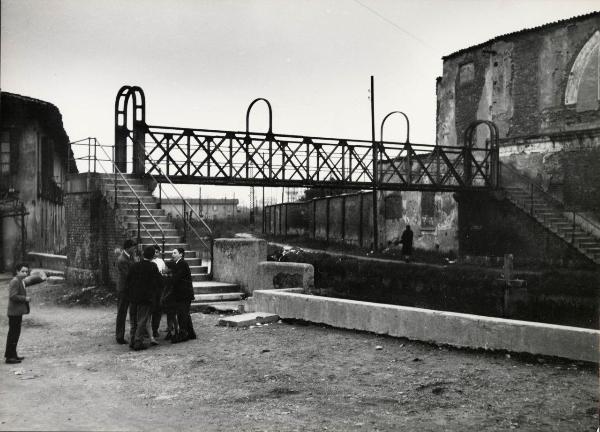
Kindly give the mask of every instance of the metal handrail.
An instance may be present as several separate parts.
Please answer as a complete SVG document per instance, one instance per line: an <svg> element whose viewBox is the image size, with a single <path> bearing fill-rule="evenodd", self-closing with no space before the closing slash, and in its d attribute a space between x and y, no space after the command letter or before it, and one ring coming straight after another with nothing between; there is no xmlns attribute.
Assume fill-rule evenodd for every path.
<svg viewBox="0 0 600 432"><path fill-rule="evenodd" d="M182 214L178 207L171 201L170 197L165 196L169 202L177 212L183 221L188 224L191 229L196 236L201 242L205 248L209 249L209 245L206 244L203 239L189 222L184 214ZM186 206L189 205L191 210L193 211L193 209L189 203L184 199L183 200ZM161 185L156 179L155 176L150 173L151 178ZM170 183L170 179L166 176L165 176L169 181ZM179 193L176 187L175 190ZM158 168L160 173L162 171ZM148 160L152 161L148 157ZM175 186L172 183L170 184ZM212 230L211 233L212 235Z"/></svg>
<svg viewBox="0 0 600 432"><path fill-rule="evenodd" d="M138 242L140 239L139 231L139 226L142 225L154 244L157 244L154 237L143 224L140 217L140 207L142 206L150 217L161 234L162 240L162 249L164 254L165 236L164 231L158 222L136 192L120 170L104 149L104 145L97 145L97 138L86 138L89 140L93 139L95 143L94 148L95 149L99 147L105 155L112 163L115 176L114 182L115 188L114 195L115 193L115 204L118 204L117 194L116 175L119 174L122 179L137 199L138 203L138 212L137 216L138 226ZM94 162L96 162L96 151L94 151ZM75 144L84 140L74 141ZM96 169L96 163L94 163L94 169ZM88 156L91 160L91 156L89 153Z"/></svg>
<svg viewBox="0 0 600 432"><path fill-rule="evenodd" d="M189 204L181 194L172 182L168 175L165 174L156 163L150 158L148 154L145 154L146 160L148 160L170 184L175 190L182 200L188 205ZM195 214L198 219L202 222L204 226L208 231L211 236L213 234L212 230L195 210L190 206L190 210Z"/></svg>
<svg viewBox="0 0 600 432"><path fill-rule="evenodd" d="M504 172L507 167L509 171L522 182L527 184L527 186L531 187L537 191L541 195L546 199L550 201L555 205L563 209L567 206L560 200L543 190L543 188L528 177L520 172L515 168L509 164L503 163L505 162L500 162L501 168L501 172Z"/></svg>

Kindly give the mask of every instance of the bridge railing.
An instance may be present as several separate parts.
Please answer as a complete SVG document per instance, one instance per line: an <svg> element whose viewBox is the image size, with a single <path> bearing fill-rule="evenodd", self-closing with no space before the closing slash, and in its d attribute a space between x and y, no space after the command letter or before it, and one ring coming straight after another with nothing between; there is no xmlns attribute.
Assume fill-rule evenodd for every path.
<svg viewBox="0 0 600 432"><path fill-rule="evenodd" d="M180 210L178 205L171 200L170 196L163 192L163 182L159 182L157 178L151 173L147 174L157 182L159 189L159 204L162 208L162 203L163 197L166 198L170 205L176 212L182 220L184 232L183 241L188 242L187 235L188 231L194 235L201 245L206 251L209 256L211 264L211 271L212 273L213 252L214 238L212 230L200 215L196 212L191 204L182 195L178 189L168 176L162 173L161 169L157 167L160 176L162 180L166 180L166 184L170 186L171 191L174 191L181 201L183 208L183 214ZM201 223L204 229L208 234L204 236L200 235L191 222L191 215L196 216L197 220ZM146 154L146 162L154 163Z"/></svg>
<svg viewBox="0 0 600 432"><path fill-rule="evenodd" d="M378 162L376 171L373 162L373 146L371 141L265 133L224 131L153 126L146 126L145 151L152 162L146 160L144 172L167 176L177 183L193 183L199 180L207 184L224 184L266 186L337 186L345 188L363 189L371 187L375 180L379 188L404 190L411 188L421 189L452 190L459 188L487 188L496 186L492 175L490 149L431 145L414 143L377 142Z"/></svg>

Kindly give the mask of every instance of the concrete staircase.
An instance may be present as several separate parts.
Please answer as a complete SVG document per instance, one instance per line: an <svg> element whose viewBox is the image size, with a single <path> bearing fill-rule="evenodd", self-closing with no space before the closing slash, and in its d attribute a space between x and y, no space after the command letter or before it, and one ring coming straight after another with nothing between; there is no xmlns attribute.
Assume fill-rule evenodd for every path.
<svg viewBox="0 0 600 432"><path fill-rule="evenodd" d="M138 219L138 197L145 206L141 206L140 215L140 240L141 247L157 244L162 247L164 233L164 243L165 261L170 260L170 252L175 248L181 247L185 249L185 259L189 264L192 275L192 282L195 295L195 299L191 306L193 311L204 305L226 301L240 301L244 296L238 285L214 281L208 271L208 265L204 265L202 260L201 251L191 250L189 244L183 241L174 224L160 207L158 200L139 177L129 174L125 174L126 183L119 175L117 179L117 201L119 205L119 212L127 228L130 238L137 239ZM104 191L114 199L114 174L102 175L107 179L104 183Z"/></svg>
<svg viewBox="0 0 600 432"><path fill-rule="evenodd" d="M590 228L591 221L583 221L581 217L561 209L554 199L543 192L536 185L531 182L519 177L514 171L509 172L515 168L506 167L503 163L503 184L508 185L503 187L507 194L507 198L517 207L526 213L559 238L573 247L590 260L600 265L600 237L595 230Z"/></svg>

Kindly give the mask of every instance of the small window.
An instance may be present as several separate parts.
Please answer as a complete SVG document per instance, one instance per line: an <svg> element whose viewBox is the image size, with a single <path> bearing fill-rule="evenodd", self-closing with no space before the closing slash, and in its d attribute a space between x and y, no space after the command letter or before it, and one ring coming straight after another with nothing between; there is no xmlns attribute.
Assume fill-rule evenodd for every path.
<svg viewBox="0 0 600 432"><path fill-rule="evenodd" d="M400 194L390 194L385 199L385 219L398 219L402 217L402 198Z"/></svg>
<svg viewBox="0 0 600 432"><path fill-rule="evenodd" d="M435 192L422 192L421 203L421 226L424 228L432 228L436 225L434 224L435 210Z"/></svg>
<svg viewBox="0 0 600 432"><path fill-rule="evenodd" d="M1 135L0 144L0 175L10 175L10 164L11 160L10 147L10 133L7 131L2 131Z"/></svg>
<svg viewBox="0 0 600 432"><path fill-rule="evenodd" d="M473 81L474 79L474 64L475 63L472 62L461 65L459 69L459 83L461 84L465 84Z"/></svg>

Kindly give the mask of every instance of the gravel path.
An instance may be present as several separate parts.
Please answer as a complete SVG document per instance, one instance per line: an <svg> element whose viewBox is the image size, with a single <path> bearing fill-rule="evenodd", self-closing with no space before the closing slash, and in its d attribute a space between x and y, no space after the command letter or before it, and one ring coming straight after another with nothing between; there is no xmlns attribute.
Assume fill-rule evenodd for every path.
<svg viewBox="0 0 600 432"><path fill-rule="evenodd" d="M0 365L0 430L135 430L270 431L510 431L595 431L598 424L598 378L593 366L544 358L533 358L452 349L394 338L299 323L280 323L244 330L217 326L218 315L193 314L193 322L200 339L175 345L164 342L146 351L134 352L113 342L114 307L57 307L40 295L34 295L32 314L25 317L19 352L28 358L19 365ZM0 317L0 336L5 342L8 319ZM0 302L3 312L6 307L6 290Z"/></svg>

